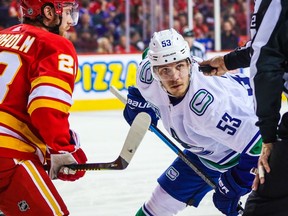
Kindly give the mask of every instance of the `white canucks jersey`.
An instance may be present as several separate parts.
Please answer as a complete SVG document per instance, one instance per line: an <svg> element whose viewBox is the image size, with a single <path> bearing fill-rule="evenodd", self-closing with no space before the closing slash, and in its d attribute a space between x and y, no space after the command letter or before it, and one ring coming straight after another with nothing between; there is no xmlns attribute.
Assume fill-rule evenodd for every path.
<svg viewBox="0 0 288 216"><path fill-rule="evenodd" d="M165 129L180 143L187 149L199 156L200 160L207 166L213 169L221 170L229 168L235 165L238 161L241 152L254 156L259 155L261 144L261 137L258 129L255 125L257 118L254 111L252 92L249 82L249 78L241 74L234 75L230 74L221 77L215 76L204 76L198 69L198 63L193 63L189 90L179 104L173 106L170 102L167 92L162 88L160 83L153 79L148 58L142 60L138 68L137 75L137 85L142 95L159 113Z"/></svg>
<svg viewBox="0 0 288 216"><path fill-rule="evenodd" d="M206 59L207 59L206 53L206 49L204 45L199 42L195 40L194 40L193 44L190 48L190 52L191 56L196 56L200 58L205 60Z"/></svg>

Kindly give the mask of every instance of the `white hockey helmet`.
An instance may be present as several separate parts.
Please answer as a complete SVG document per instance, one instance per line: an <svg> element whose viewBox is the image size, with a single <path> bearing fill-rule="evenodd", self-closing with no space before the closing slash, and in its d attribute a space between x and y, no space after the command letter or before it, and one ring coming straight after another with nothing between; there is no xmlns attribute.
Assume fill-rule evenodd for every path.
<svg viewBox="0 0 288 216"><path fill-rule="evenodd" d="M150 41L149 46L148 57L151 65L152 71L153 74L154 72L153 67L168 64L186 59L191 63L191 59L190 50L187 40L186 42L183 37L176 30L172 28L169 29L157 32L154 33ZM155 77L155 74L152 75Z"/></svg>

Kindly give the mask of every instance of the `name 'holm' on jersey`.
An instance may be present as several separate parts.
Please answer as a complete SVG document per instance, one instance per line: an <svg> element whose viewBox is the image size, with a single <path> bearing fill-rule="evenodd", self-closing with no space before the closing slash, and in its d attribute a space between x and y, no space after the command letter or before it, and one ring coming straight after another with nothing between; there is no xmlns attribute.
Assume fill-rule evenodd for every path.
<svg viewBox="0 0 288 216"><path fill-rule="evenodd" d="M34 41L35 41L35 37L29 36L31 35L15 34L0 34L0 46L10 48L16 50L18 50L22 52L27 53L31 47Z"/></svg>

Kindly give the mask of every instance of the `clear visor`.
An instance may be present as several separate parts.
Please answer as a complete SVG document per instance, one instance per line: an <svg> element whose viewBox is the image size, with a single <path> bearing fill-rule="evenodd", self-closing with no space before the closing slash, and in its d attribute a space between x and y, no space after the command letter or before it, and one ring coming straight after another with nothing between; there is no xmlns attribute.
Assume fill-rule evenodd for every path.
<svg viewBox="0 0 288 216"><path fill-rule="evenodd" d="M68 13L69 13L72 19L72 26L73 26L77 25L79 18L79 10L78 6L80 6L76 3L64 3L63 5L63 9L66 8L64 9L68 9ZM65 10L62 11L65 12Z"/></svg>
<svg viewBox="0 0 288 216"><path fill-rule="evenodd" d="M153 69L154 78L159 81L169 81L174 80L179 78L183 78L190 75L190 65L188 62L188 60L183 60L178 62L170 64L159 66L154 66Z"/></svg>

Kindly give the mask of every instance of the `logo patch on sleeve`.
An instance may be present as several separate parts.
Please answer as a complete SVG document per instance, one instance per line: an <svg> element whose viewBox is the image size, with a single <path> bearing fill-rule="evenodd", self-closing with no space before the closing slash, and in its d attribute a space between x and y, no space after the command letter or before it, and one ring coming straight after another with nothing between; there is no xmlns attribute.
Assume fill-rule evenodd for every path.
<svg viewBox="0 0 288 216"><path fill-rule="evenodd" d="M200 116L204 114L208 107L214 100L214 99L213 95L206 90L204 89L199 89L194 95L191 101L190 102L190 108L196 115Z"/></svg>
<svg viewBox="0 0 288 216"><path fill-rule="evenodd" d="M179 176L179 172L172 166L171 166L167 169L166 174L166 176L172 181L177 180L175 179Z"/></svg>
<svg viewBox="0 0 288 216"><path fill-rule="evenodd" d="M143 62L143 61L139 64L143 64L141 69L140 72L140 81L144 83L151 84L153 80L153 77L151 71L150 63L149 61Z"/></svg>

